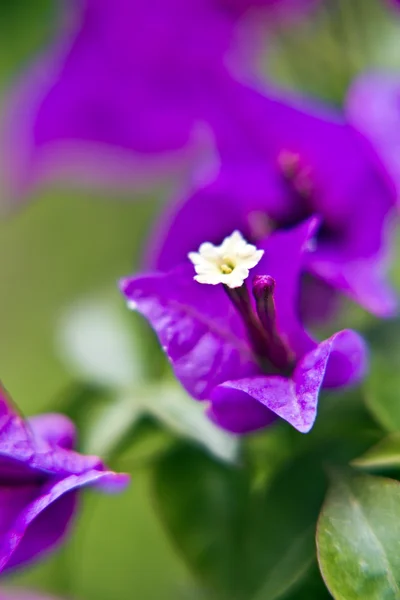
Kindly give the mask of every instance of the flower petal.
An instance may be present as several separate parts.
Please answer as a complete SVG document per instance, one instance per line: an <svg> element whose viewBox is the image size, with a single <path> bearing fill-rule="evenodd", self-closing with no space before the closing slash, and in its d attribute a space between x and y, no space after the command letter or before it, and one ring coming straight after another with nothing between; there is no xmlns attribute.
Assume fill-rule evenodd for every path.
<svg viewBox="0 0 400 600"><path fill-rule="evenodd" d="M206 413L214 423L223 429L236 434L243 434L263 428L269 425L276 420L276 415L262 404L252 398L245 392L240 389L235 389L229 386L229 382L216 387L211 396L212 401Z"/></svg>
<svg viewBox="0 0 400 600"><path fill-rule="evenodd" d="M91 469L104 470L104 465L99 457L81 454L70 449L75 432L73 424L67 418L62 415L51 414L34 417L25 422L17 413L3 390L0 387L0 471L3 482L28 482L42 480L45 473L61 477L73 474L81 474Z"/></svg>
<svg viewBox="0 0 400 600"><path fill-rule="evenodd" d="M95 106L93 98L87 97L86 84L70 82L61 73L55 75L60 62L56 48L50 55L39 59L29 72L23 75L19 84L9 93L3 107L0 129L2 134L0 142L1 170L3 189L1 207L6 209L23 200L37 187L59 182L67 186L71 181L77 181L84 186L144 190L154 186L155 179L170 184L177 176L186 177L195 165L199 168L210 163L213 147L209 131L200 123L194 122L188 132L186 145L164 151L145 153L116 140L114 145L107 140L107 130L117 129L121 124L115 123L116 117L108 116L96 124L91 123L95 117L85 116L85 111L109 111L123 119L121 111L115 109L115 103L103 96L99 101L105 103L105 107ZM85 77L85 81L90 81L92 77ZM97 130L97 135L91 129ZM115 135L118 139L118 130Z"/></svg>
<svg viewBox="0 0 400 600"><path fill-rule="evenodd" d="M75 444L76 434L75 426L69 418L61 414L53 413L42 414L31 417L26 421L34 437L39 440L44 440L48 444L52 446L58 446L65 449L71 450Z"/></svg>
<svg viewBox="0 0 400 600"><path fill-rule="evenodd" d="M0 542L0 572L19 566L46 552L59 543L66 532L74 512L76 503L76 491L83 487L90 486L98 487L104 491L114 491L123 489L129 481L128 475L93 470L77 476L72 475L59 481L52 482L40 487L29 486L24 488L0 488L0 498L4 514L8 511L4 524L14 521L10 528L2 530ZM16 515L13 520L12 514Z"/></svg>
<svg viewBox="0 0 400 600"><path fill-rule="evenodd" d="M366 375L368 364L368 350L367 345L363 338L357 333L351 330L342 330L330 338L331 342L331 350L323 383L323 388L336 388L357 383Z"/></svg>
<svg viewBox="0 0 400 600"><path fill-rule="evenodd" d="M13 149L5 171L9 176L8 186L15 196L23 194L32 185L40 182L74 176L86 182L103 184L113 182L119 185L142 185L154 180L155 172L166 179L173 169L183 171L182 162L187 164L210 155L210 137L208 124L215 105L225 106L218 98L218 80L225 77L225 57L233 41L237 21L243 11L204 0L167 0L155 3L144 1L118 0L112 3L108 0L85 1L73 4L75 14L68 25L61 28L62 42L53 47L22 78L22 82L7 104L4 121L7 127L5 150ZM259 0L253 0L247 4L259 4Z"/></svg>
<svg viewBox="0 0 400 600"><path fill-rule="evenodd" d="M27 463L32 457L34 453L34 446L32 437L25 423L8 397L4 389L0 384L0 467L5 475L12 477L18 477L20 473L25 474L29 469L21 463Z"/></svg>
<svg viewBox="0 0 400 600"><path fill-rule="evenodd" d="M196 250L204 240L218 245L235 230L239 230L246 240L259 240L272 230L271 221L287 209L285 199L278 183L263 155L254 157L241 154L237 160L239 164L222 162L221 169L213 183L196 182L197 189L187 196L168 206L161 215L150 238L150 242L145 252L144 263L151 268L166 271L182 263L188 252Z"/></svg>
<svg viewBox="0 0 400 600"><path fill-rule="evenodd" d="M137 310L150 322L171 362L177 377L192 396L199 399L205 399L216 385L235 376L246 376L259 371L250 347L240 318L221 286L202 285L193 280L193 265L184 265L171 272L125 279L121 283L121 288L131 307Z"/></svg>
<svg viewBox="0 0 400 600"><path fill-rule="evenodd" d="M230 424L230 416L238 431L239 424L235 424L234 417L241 417L246 414L246 407L252 407L252 401L257 400L264 407L289 423L302 433L308 432L312 427L316 417L319 392L323 383L329 359L337 341L337 336L342 336L342 331L320 344L305 356L297 365L291 379L278 376L261 376L228 381L216 388L211 395L212 406L211 411L212 418L218 422ZM263 426L261 410L258 418L251 419L255 411L253 406L249 420L243 419L243 432L252 430ZM235 412L236 407L240 407L240 411ZM267 418L267 413L265 413L265 425Z"/></svg>
<svg viewBox="0 0 400 600"><path fill-rule="evenodd" d="M388 237L385 243L382 239L382 253L372 258L353 260L351 255L342 254L335 248L326 248L320 247L319 251L306 257L307 265L310 271L322 278L334 288L339 290L377 316L385 318L395 315L398 307L398 299L395 292L386 280L386 259L384 246L387 245ZM368 234L367 228L364 234Z"/></svg>
<svg viewBox="0 0 400 600"><path fill-rule="evenodd" d="M381 71L376 72L368 72L355 79L350 88L346 103L346 110L352 124L370 140L391 177L396 187L398 199L400 195L400 163L399 159L400 151L400 109L399 105L400 79L397 74Z"/></svg>
<svg viewBox="0 0 400 600"><path fill-rule="evenodd" d="M386 274L388 227L392 219L396 197L395 190L381 162L366 139L336 111L291 95L263 94L244 86L225 86L229 119L213 122L221 159L221 169L215 181L192 195L188 200L164 216L156 234L157 240L149 251L151 261L162 270L178 264L186 253L206 239L217 244L236 227L251 241L259 240L278 227L286 228L314 213L320 217L322 226L317 237L317 244L304 267L378 315L392 314L395 305L394 298L387 286L360 285L353 275L360 265L365 274L371 271L376 274L370 283L383 282ZM295 161L295 173L286 173L282 160L286 155ZM346 272L343 279L338 275L342 267Z"/></svg>

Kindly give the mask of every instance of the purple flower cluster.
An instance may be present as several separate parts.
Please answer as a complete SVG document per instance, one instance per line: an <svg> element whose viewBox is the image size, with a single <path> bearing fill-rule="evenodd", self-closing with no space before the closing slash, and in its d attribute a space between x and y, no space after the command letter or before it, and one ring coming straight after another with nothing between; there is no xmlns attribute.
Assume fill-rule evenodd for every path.
<svg viewBox="0 0 400 600"><path fill-rule="evenodd" d="M59 414L47 414L34 417L24 421L15 410L2 390L0 396L0 501L1 505L0 528L0 573L7 571L28 563L52 549L62 540L68 530L76 510L80 489L87 487L95 487L102 491L111 493L123 490L129 482L129 476L108 471L98 457L81 455L73 450L75 439L75 429L69 419Z"/></svg>
<svg viewBox="0 0 400 600"><path fill-rule="evenodd" d="M342 293L380 317L394 315L398 300L385 279L396 200L396 181L373 137L366 135L361 109L344 113L305 98L244 85L226 71L219 74L218 89L203 114L214 133L219 162L215 177L202 183L197 177L192 189L162 215L152 235L146 259L151 274L123 279L121 286L130 307L143 314L155 330L179 380L194 398L209 402L208 415L223 428L236 433L246 433L266 426L279 416L304 433L310 430L315 420L320 388L344 386L358 381L365 374L367 359L364 341L353 331L341 331L319 344L305 331L305 321L329 316L333 298ZM264 255L257 264L243 249L232 255L226 252L233 232L240 232L240 237ZM351 108L357 100L354 90L347 103ZM382 145L387 149L387 131Z"/></svg>
<svg viewBox="0 0 400 600"><path fill-rule="evenodd" d="M219 79L219 94L214 99L214 111L209 111L208 120L214 133L220 162L214 179L198 183L177 202L167 208L153 232L145 261L152 274L124 279L121 286L130 306L145 316L155 330L178 378L194 398L209 402L208 415L223 428L236 433L245 433L264 427L280 416L300 431L310 431L316 416L320 388L341 387L358 381L366 371L367 353L363 340L353 331L342 331L318 344L305 330L306 321L329 316L335 296L343 294L378 316L385 317L395 314L398 300L385 279L396 203L396 182L372 138L363 134L360 111L341 112L302 97L245 86L226 73ZM231 268L241 271L240 262L218 253L234 230L263 254L261 261L247 269L242 285L230 290L226 277ZM216 259L201 270L201 259L191 265L190 255L207 244L206 257ZM215 273L215 266L223 270L220 281ZM347 106L355 105L354 89Z"/></svg>
<svg viewBox="0 0 400 600"><path fill-rule="evenodd" d="M130 307L136 309L147 318L155 330L179 380L196 399L210 401L209 414L213 420L226 429L240 434L266 426L278 416L286 420L302 432L307 432L314 424L320 387L338 387L357 380L364 374L366 358L364 342L353 331L342 331L319 344L305 332L298 315L298 302L301 272L319 223L315 217L287 230L273 232L258 243L258 248L263 250L263 257L252 270L251 282L247 279L242 286L231 289L226 284L204 285L194 280L194 269L188 260L169 271L130 278L122 281L122 290L128 299Z"/></svg>
<svg viewBox="0 0 400 600"><path fill-rule="evenodd" d="M357 82L350 91L344 112L318 102L246 81L254 81L260 40L276 20L304 14L318 2L310 0L193 0L133 1L84 0L74 5L73 32L65 26L65 38L33 67L14 94L7 116L6 141L11 163L6 161L11 189L18 195L35 183L62 174L90 180L140 183L180 166L190 167L192 186L174 203L166 208L151 236L145 262L152 274L123 280L122 287L130 305L143 314L154 327L180 381L195 398L209 402L209 416L228 430L243 433L266 425L279 415L301 431L308 431L315 420L320 387L340 387L361 379L366 367L366 349L360 337L345 330L318 344L304 328L311 321L329 317L337 297L343 294L381 318L395 314L398 300L385 279L398 192L400 172L396 162L397 80L374 74ZM264 256L257 264L217 261L210 265L192 264L188 257L206 244L213 257L234 232ZM229 285L217 279L220 268L237 283L244 272L241 284Z"/></svg>
<svg viewBox="0 0 400 600"><path fill-rule="evenodd" d="M264 39L277 20L304 18L318 0L77 0L64 7L61 17L62 34L47 52L26 72L8 100L2 123L3 196L20 200L37 184L65 176L98 183L139 185L183 170L190 182L178 200L163 209L145 250L144 272L121 280L121 288L129 307L143 315L153 327L178 379L193 398L206 403L209 419L230 432L244 435L281 419L306 434L315 422L321 388L339 388L360 382L367 369L368 357L364 340L352 330L342 330L319 342L306 329L312 322L331 317L337 298L345 296L378 317L390 317L397 312L397 299L386 278L400 187L400 78L392 74L366 73L352 84L342 110L313 99L283 92L256 78L256 65ZM49 414L22 420L0 389L0 573L26 564L60 543L74 517L80 489L91 485L109 493L125 488L128 476L108 471L99 458L74 452L74 426L63 415Z"/></svg>
<svg viewBox="0 0 400 600"><path fill-rule="evenodd" d="M279 416L304 433L313 427L320 388L337 388L359 381L366 369L366 349L363 340L351 330L341 331L319 343L305 329L310 321L329 317L336 298L343 294L375 315L388 318L397 310L397 298L385 279L400 177L397 153L398 81L393 76L369 75L354 84L342 111L294 94L287 94L254 82L260 28L264 35L276 20L307 12L317 1L305 0L82 0L75 4L74 32L65 27L65 38L34 66L13 97L12 110L7 113L7 147L15 149L7 169L16 193L61 171L102 181L111 174L120 181L154 178L159 167L168 172L186 156L197 157L190 188L161 215L148 246L145 265L151 273L126 279L120 284L130 306L144 315L154 328L178 378L194 398L208 402L210 418L229 431L244 433L266 426Z"/></svg>

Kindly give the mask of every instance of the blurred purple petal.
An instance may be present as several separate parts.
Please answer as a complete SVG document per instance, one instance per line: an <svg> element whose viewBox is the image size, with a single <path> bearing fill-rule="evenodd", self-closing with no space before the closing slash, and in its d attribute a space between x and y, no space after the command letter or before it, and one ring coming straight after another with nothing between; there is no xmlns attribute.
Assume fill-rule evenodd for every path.
<svg viewBox="0 0 400 600"><path fill-rule="evenodd" d="M36 438L44 440L51 446L58 446L68 450L72 449L75 444L76 438L76 430L74 425L68 418L61 414L53 413L51 414L44 414L30 417L27 422L31 431Z"/></svg>
<svg viewBox="0 0 400 600"><path fill-rule="evenodd" d="M321 277L335 289L345 293L352 299L374 314L381 317L389 317L394 315L398 307L398 300L397 295L386 279L386 265L388 261L384 252L378 254L374 257L349 261L347 256L340 253L334 249L321 248L319 252L307 256L307 263L311 271ZM382 245L383 251L385 243L383 238Z"/></svg>
<svg viewBox="0 0 400 600"><path fill-rule="evenodd" d="M87 0L74 6L76 14L69 16L68 27L64 21L57 43L24 75L7 103L3 131L6 185L15 196L20 196L34 185L60 178L77 177L92 184L144 185L158 176L171 176L171 169L181 169L195 158L209 156L210 150L208 128L216 105L223 110L223 103L220 98L220 80L225 79L230 52L242 69L249 45L254 45L254 27L246 36L243 51L236 49L238 23L247 11L272 6L270 0L172 0L151 2L122 0ZM298 1L279 2L285 12L301 5Z"/></svg>
<svg viewBox="0 0 400 600"><path fill-rule="evenodd" d="M3 202L20 201L36 187L57 181L66 184L77 181L82 185L87 186L131 188L133 184L136 190L148 188L157 178L166 182L179 175L183 176L195 165L207 164L213 160L213 142L208 128L200 122L194 123L188 134L187 146L166 152L142 153L118 143L114 145L100 139L82 138L79 133L72 133L64 138L54 132L54 139L41 138L40 132L39 109L48 91L54 83L55 73L61 61L54 59L53 52L50 58L44 57L24 77L6 100L1 126L2 138L1 144L3 196ZM66 103L72 95L66 91ZM56 119L65 119L65 115L59 114Z"/></svg>
<svg viewBox="0 0 400 600"><path fill-rule="evenodd" d="M400 193L400 102L400 79L397 74L382 71L366 73L362 75L353 82L347 100L347 113L351 122L370 140L391 177L396 187L398 198Z"/></svg>

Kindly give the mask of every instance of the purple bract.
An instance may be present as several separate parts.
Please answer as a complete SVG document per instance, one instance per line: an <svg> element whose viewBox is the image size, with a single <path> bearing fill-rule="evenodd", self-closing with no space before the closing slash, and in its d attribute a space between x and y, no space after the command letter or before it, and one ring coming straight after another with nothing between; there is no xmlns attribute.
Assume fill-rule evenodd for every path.
<svg viewBox="0 0 400 600"><path fill-rule="evenodd" d="M5 114L2 138L4 146L5 174L10 191L19 194L37 182L58 177L78 177L93 184L110 180L114 184L133 183L137 186L154 178L156 172L165 175L184 164L209 154L212 145L208 117L211 104L219 105L219 79L225 77L228 61L242 69L245 63L252 62L258 38L255 27L245 22L243 35L237 35L239 23L248 11L287 5L288 10L302 5L301 0L134 0L82 0L69 7L60 36L54 46L24 75L11 97Z"/></svg>
<svg viewBox="0 0 400 600"><path fill-rule="evenodd" d="M400 78L396 73L378 72L365 73L352 83L347 103L347 112L350 120L370 141L391 177L396 188L397 196L397 202L400 195L400 162L399 158L400 140Z"/></svg>
<svg viewBox="0 0 400 600"><path fill-rule="evenodd" d="M273 233L257 245L265 253L241 287L231 289L223 285L208 285L194 281L195 270L188 259L173 270L129 278L121 281L121 288L128 301L128 305L142 314L154 328L179 380L195 399L210 401L209 415L220 426L232 432L245 433L266 426L278 416L286 420L301 432L308 432L316 417L318 395L321 387L339 387L357 381L363 376L366 365L366 350L363 340L353 331L342 331L319 344L305 332L298 317L298 298L302 266L312 244L318 223L318 219L313 218L288 231ZM235 260L227 255L222 266L223 272L235 267ZM202 252L210 255L210 250L204 248Z"/></svg>
<svg viewBox="0 0 400 600"><path fill-rule="evenodd" d="M76 508L80 488L91 486L106 492L116 492L125 488L129 480L129 476L108 471L98 457L81 455L73 450L75 431L73 424L63 415L49 414L33 417L25 421L19 416L7 399L3 391L0 396L0 498L1 506L0 529L0 573L30 562L51 549L62 540L67 531Z"/></svg>
<svg viewBox="0 0 400 600"><path fill-rule="evenodd" d="M256 243L271 231L290 228L312 215L318 215L321 221L314 250L304 257L304 269L334 289L347 295L370 311L380 316L389 316L395 312L397 301L385 278L392 220L396 198L395 190L386 171L368 141L337 112L324 106L291 96L286 97L263 94L237 84L231 86L226 79L225 121L216 116L213 126L217 134L220 157L220 168L216 178L204 185L196 185L195 190L162 216L152 238L147 264L166 271L181 263L188 252L205 240L216 243L238 228L250 242Z"/></svg>

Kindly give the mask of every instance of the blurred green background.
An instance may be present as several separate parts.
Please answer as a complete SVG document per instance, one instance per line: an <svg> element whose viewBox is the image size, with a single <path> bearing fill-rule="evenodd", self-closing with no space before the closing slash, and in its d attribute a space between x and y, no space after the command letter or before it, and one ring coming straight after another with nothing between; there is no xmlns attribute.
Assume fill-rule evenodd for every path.
<svg viewBox="0 0 400 600"><path fill-rule="evenodd" d="M1 337L0 342L1 379L25 415L62 406L62 399L77 379L61 358L56 346L57 331L61 317L70 304L90 294L107 293L116 306L125 306L115 284L121 276L133 271L138 262L143 241L155 215L168 194L165 189L139 195L115 192L108 195L52 188L37 195L32 201L0 223L0 279L3 285L0 300ZM117 497L102 497L89 493L85 495L83 507L69 544L45 562L11 578L10 583L71 595L80 600L201 598L192 578L164 532L153 506L146 463L134 470L129 492ZM400 28L387 14L379 0L343 0L342 5L352 5L351 10L344 10L339 25L324 8L313 20L290 29L283 28L276 32L264 65L278 82L318 95L335 103L340 103L350 79L366 66L400 66ZM49 0L0 0L0 82L2 95L40 49L46 46L55 34L56 3ZM365 315L357 315L363 325Z"/></svg>

